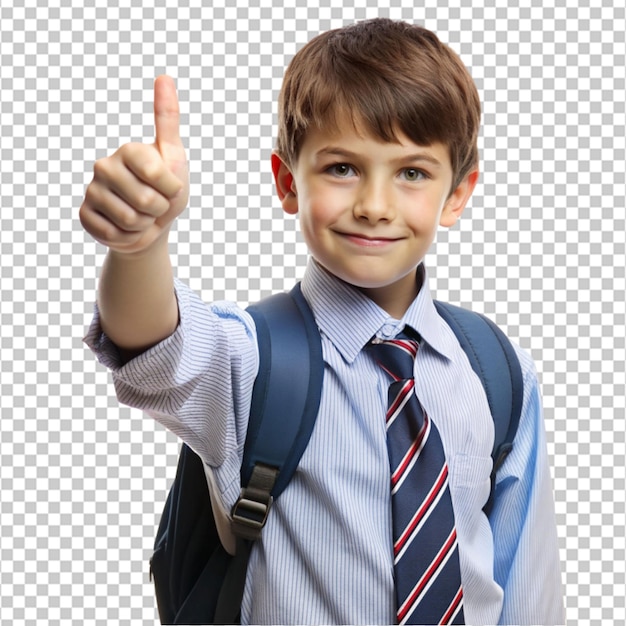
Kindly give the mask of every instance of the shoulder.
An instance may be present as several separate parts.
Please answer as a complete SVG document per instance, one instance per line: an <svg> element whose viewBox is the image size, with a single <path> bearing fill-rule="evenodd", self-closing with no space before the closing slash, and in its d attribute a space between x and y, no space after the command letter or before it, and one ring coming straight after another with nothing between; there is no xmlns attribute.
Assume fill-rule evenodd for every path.
<svg viewBox="0 0 626 626"><path fill-rule="evenodd" d="M509 338L509 340L514 349L520 365L524 382L525 394L525 401L527 395L533 388L537 388L539 385L538 374L535 362L530 353L519 345L516 341Z"/></svg>

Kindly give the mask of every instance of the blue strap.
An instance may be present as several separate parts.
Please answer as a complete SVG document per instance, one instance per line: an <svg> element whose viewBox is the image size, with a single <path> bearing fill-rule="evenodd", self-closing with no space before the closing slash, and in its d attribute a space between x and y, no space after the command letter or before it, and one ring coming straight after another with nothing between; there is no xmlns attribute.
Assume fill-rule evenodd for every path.
<svg viewBox="0 0 626 626"><path fill-rule="evenodd" d="M260 358L259 372L254 386L251 411L242 467L242 485L247 485L256 464L279 468L279 473L271 493L276 498L289 482L308 443L318 411L323 379L323 362L318 329L312 313L302 294L298 283L290 293L276 294L248 308L256 324ZM491 497L486 509L490 509L496 472L511 449L519 421L523 398L523 379L520 364L514 349L507 337L493 322L483 315L446 303L434 301L438 312L451 327L485 389L495 428Z"/></svg>
<svg viewBox="0 0 626 626"><path fill-rule="evenodd" d="M494 495L496 473L511 449L519 422L523 400L523 377L519 360L511 343L503 332L488 318L478 313L436 300L435 305L439 313L452 329L466 354L473 369L479 377L485 390L494 423L495 431L494 446L492 451L493 467L491 477L492 487L489 501L485 507L486 514L490 511Z"/></svg>
<svg viewBox="0 0 626 626"><path fill-rule="evenodd" d="M247 308L256 323L260 358L259 372L254 385L252 403L242 466L242 485L247 485L256 463L281 468L270 494L275 498L283 491L294 472L311 436L320 403L324 365L319 331L311 311L302 294L299 283L288 293L278 293Z"/></svg>

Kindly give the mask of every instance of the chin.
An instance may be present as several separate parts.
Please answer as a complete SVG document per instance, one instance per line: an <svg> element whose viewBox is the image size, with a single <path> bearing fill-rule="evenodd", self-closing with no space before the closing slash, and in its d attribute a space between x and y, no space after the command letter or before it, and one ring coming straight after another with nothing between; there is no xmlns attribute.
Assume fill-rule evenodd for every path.
<svg viewBox="0 0 626 626"><path fill-rule="evenodd" d="M391 277L387 276L381 277L374 276L371 274L366 275L364 274L345 272L339 273L331 272L337 277L347 283L361 290L372 290L383 289L397 285L410 274L415 272L414 268L405 274Z"/></svg>
<svg viewBox="0 0 626 626"><path fill-rule="evenodd" d="M416 269L419 263L400 271L397 267L395 272L377 272L375 265L368 263L363 264L363 266L351 266L339 265L331 263L325 263L314 255L316 262L328 272L344 282L357 288L365 290L372 289L383 289L395 285L399 285L411 275L415 276Z"/></svg>

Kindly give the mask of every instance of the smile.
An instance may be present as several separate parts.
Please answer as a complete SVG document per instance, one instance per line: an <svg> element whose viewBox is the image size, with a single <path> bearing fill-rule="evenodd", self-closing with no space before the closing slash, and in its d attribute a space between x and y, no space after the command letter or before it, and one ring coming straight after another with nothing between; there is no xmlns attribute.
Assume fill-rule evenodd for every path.
<svg viewBox="0 0 626 626"><path fill-rule="evenodd" d="M380 237L374 237L353 233L337 233L343 238L354 245L371 248L382 247L390 245L400 240L400 238Z"/></svg>

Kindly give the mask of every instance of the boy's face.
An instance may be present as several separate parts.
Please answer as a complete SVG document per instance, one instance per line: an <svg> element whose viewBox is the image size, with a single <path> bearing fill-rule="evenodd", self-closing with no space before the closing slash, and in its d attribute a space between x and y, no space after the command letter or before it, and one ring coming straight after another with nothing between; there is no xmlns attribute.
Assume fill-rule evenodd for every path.
<svg viewBox="0 0 626 626"><path fill-rule="evenodd" d="M457 221L476 183L478 172L473 172L455 189L450 192L453 176L447 146L438 143L421 147L398 132L399 143L390 143L357 131L349 120L344 122L338 131L313 130L307 134L296 164L291 169L273 154L273 166L279 195L286 213L299 213L302 232L313 257L331 273L362 290L394 317L401 317L417 294L416 269L434 240L438 225L451 226Z"/></svg>

